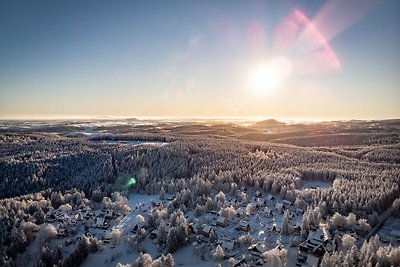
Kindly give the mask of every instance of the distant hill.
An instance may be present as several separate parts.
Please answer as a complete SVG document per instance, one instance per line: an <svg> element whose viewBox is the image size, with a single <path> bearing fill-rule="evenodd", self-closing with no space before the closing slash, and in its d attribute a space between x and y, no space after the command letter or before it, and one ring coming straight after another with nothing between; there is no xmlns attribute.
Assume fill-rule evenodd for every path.
<svg viewBox="0 0 400 267"><path fill-rule="evenodd" d="M262 127L274 127L281 126L285 125L285 123L277 121L278 120L272 119L269 119L261 121L255 123L255 126Z"/></svg>

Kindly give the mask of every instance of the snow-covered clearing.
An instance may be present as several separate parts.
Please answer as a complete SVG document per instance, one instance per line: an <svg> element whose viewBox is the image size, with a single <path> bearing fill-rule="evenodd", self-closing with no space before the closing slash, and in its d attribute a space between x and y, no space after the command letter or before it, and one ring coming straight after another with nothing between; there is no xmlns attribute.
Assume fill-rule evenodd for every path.
<svg viewBox="0 0 400 267"><path fill-rule="evenodd" d="M302 181L302 189L313 189L324 188L328 188L332 187L332 182L324 181Z"/></svg>

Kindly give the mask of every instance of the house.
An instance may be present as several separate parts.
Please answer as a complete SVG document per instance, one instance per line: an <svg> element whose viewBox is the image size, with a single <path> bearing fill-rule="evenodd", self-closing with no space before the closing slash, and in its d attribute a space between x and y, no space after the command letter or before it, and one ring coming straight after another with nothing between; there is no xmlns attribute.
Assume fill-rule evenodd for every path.
<svg viewBox="0 0 400 267"><path fill-rule="evenodd" d="M188 226L189 235L190 233L195 234L196 234L199 228L198 224L196 223L190 223Z"/></svg>
<svg viewBox="0 0 400 267"><path fill-rule="evenodd" d="M54 212L53 210L53 214L58 221L63 222L68 222L70 219L68 215L63 212L59 210L55 210Z"/></svg>
<svg viewBox="0 0 400 267"><path fill-rule="evenodd" d="M268 195L264 198L268 201L271 201L275 198L271 195Z"/></svg>
<svg viewBox="0 0 400 267"><path fill-rule="evenodd" d="M287 200L284 200L282 201L284 205L288 207L292 205L292 202Z"/></svg>
<svg viewBox="0 0 400 267"><path fill-rule="evenodd" d="M111 242L112 236L112 231L108 230L104 233L103 240L104 241L102 242L107 243Z"/></svg>
<svg viewBox="0 0 400 267"><path fill-rule="evenodd" d="M246 215L245 208L241 207L240 207L236 210L236 216L238 217L242 217L245 213Z"/></svg>
<svg viewBox="0 0 400 267"><path fill-rule="evenodd" d="M265 227L266 230L270 232L276 231L277 227L276 229L276 224L267 224Z"/></svg>
<svg viewBox="0 0 400 267"><path fill-rule="evenodd" d="M260 198L261 196L262 198L262 193L260 191L256 191L255 193L256 197Z"/></svg>
<svg viewBox="0 0 400 267"><path fill-rule="evenodd" d="M105 219L112 219L114 214L114 211L109 209L110 210L106 210L105 215L104 214Z"/></svg>
<svg viewBox="0 0 400 267"><path fill-rule="evenodd" d="M83 217L86 219L88 219L92 217L93 215L94 217L94 212L92 211L84 211Z"/></svg>
<svg viewBox="0 0 400 267"><path fill-rule="evenodd" d="M258 243L256 244L252 244L249 248L248 246L248 251L249 251L251 255L258 257L259 257L268 249L262 244Z"/></svg>
<svg viewBox="0 0 400 267"><path fill-rule="evenodd" d="M229 252L233 250L234 248L235 243L233 241L227 240L223 240L225 241L222 241L220 245L221 245L221 246L225 252Z"/></svg>
<svg viewBox="0 0 400 267"><path fill-rule="evenodd" d="M108 224L105 220L104 218L96 218L95 225L96 229L97 228L107 229L109 225Z"/></svg>
<svg viewBox="0 0 400 267"><path fill-rule="evenodd" d="M310 253L316 256L321 257L327 252L333 251L335 248L335 246L324 233L322 229L318 229L316 230L312 230L309 234L306 241L300 244L299 249L299 250Z"/></svg>
<svg viewBox="0 0 400 267"><path fill-rule="evenodd" d="M238 223L240 224L235 228L238 230L245 231L249 231L250 229L250 224L247 222L242 220Z"/></svg>
<svg viewBox="0 0 400 267"><path fill-rule="evenodd" d="M168 199L166 200L170 201L174 200L176 196L174 195L172 195L166 198Z"/></svg>
<svg viewBox="0 0 400 267"><path fill-rule="evenodd" d="M84 211L92 211L92 208L89 206L85 206L81 209Z"/></svg>
<svg viewBox="0 0 400 267"><path fill-rule="evenodd" d="M264 199L260 198L259 197L256 201L256 208L258 208L262 207L266 205L266 201Z"/></svg>
<svg viewBox="0 0 400 267"><path fill-rule="evenodd" d="M272 217L273 213L272 215L272 210L271 209L267 207L267 208L264 209L264 213L266 217Z"/></svg>
<svg viewBox="0 0 400 267"><path fill-rule="evenodd" d="M226 218L222 216L218 217L217 221L217 225L219 226L226 227L228 224L228 222Z"/></svg>
<svg viewBox="0 0 400 267"><path fill-rule="evenodd" d="M307 242L318 245L324 243L322 242L327 241L327 239L322 229L318 229L314 231L310 231L308 236L307 238Z"/></svg>
<svg viewBox="0 0 400 267"><path fill-rule="evenodd" d="M266 262L264 258L260 257L255 263L256 266L265 266Z"/></svg>
<svg viewBox="0 0 400 267"><path fill-rule="evenodd" d="M215 233L214 229L210 226L209 225L205 225L202 230L202 234L208 237L210 237L211 232L214 232Z"/></svg>

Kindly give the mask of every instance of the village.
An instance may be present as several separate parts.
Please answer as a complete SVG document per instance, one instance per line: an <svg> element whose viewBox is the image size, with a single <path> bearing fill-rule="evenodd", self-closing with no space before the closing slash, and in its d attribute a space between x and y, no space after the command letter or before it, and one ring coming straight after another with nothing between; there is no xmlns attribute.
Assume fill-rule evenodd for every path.
<svg viewBox="0 0 400 267"><path fill-rule="evenodd" d="M326 252L331 253L338 249L338 241L345 235L351 235L356 241L359 237L356 231L335 230L331 231L322 225L318 227L311 227L306 235L301 231L304 210L295 206L291 201L259 191L249 191L242 188L233 195L225 195L224 204L216 209L207 210L204 214L199 214L192 210L185 212L185 218L187 223L188 237L185 246L192 244L194 254L204 260L209 260L209 255L220 248L220 257L216 261L230 263L226 266L262 266L266 264L265 252L273 250L277 253L282 250L286 252L285 259L281 260L289 266L318 266ZM57 230L57 238L51 246L60 245L65 247L74 246L83 234L88 237L94 237L101 242L103 250L115 250L119 247L128 247L132 242L132 236L137 237L134 241L135 250L128 250L132 253L143 251L158 256L167 252L165 243L159 242L160 235L167 235L171 223L167 220L162 234L158 228L148 224L149 216L152 210L171 205L180 196L172 195L167 195L161 199L158 195L148 196L134 195L134 201L128 201L129 208L124 212L117 212L112 209L102 209L91 204L74 207L63 205L58 209L49 211L46 215L46 222L53 225ZM68 249L63 252L68 254ZM141 199L147 200L141 203ZM119 254L113 257L118 258Z"/></svg>

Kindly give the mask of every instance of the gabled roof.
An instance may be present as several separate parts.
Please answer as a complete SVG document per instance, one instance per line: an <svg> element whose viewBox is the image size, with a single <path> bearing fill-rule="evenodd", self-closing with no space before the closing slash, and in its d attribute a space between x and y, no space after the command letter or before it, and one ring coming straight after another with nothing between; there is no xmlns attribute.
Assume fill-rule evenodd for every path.
<svg viewBox="0 0 400 267"><path fill-rule="evenodd" d="M239 222L239 226L243 227L247 227L251 225L246 221L242 220Z"/></svg>
<svg viewBox="0 0 400 267"><path fill-rule="evenodd" d="M229 251L233 250L234 246L235 243L232 241L223 241L221 242L221 246L225 251Z"/></svg>
<svg viewBox="0 0 400 267"><path fill-rule="evenodd" d="M288 205L292 205L292 202L288 200L284 199L286 200L281 201L284 203L282 204Z"/></svg>
<svg viewBox="0 0 400 267"><path fill-rule="evenodd" d="M213 229L210 225L206 225L204 226L202 231L206 233L210 233L211 229L212 231Z"/></svg>
<svg viewBox="0 0 400 267"><path fill-rule="evenodd" d="M222 223L226 222L227 219L225 217L221 216L219 217L218 217L217 221L218 223Z"/></svg>
<svg viewBox="0 0 400 267"><path fill-rule="evenodd" d="M248 250L261 254L265 252L268 249L265 246L259 243L255 243L257 244L254 244L249 247L248 246Z"/></svg>
<svg viewBox="0 0 400 267"><path fill-rule="evenodd" d="M269 208L267 206L264 210L265 213L272 213L272 210Z"/></svg>
<svg viewBox="0 0 400 267"><path fill-rule="evenodd" d="M314 231L310 231L308 237L307 236L307 241L314 244L318 244L322 243L327 240L322 230L320 229L318 229Z"/></svg>
<svg viewBox="0 0 400 267"><path fill-rule="evenodd" d="M266 195L265 199L266 197L266 201L267 199L269 201L273 199L273 196L271 195Z"/></svg>

